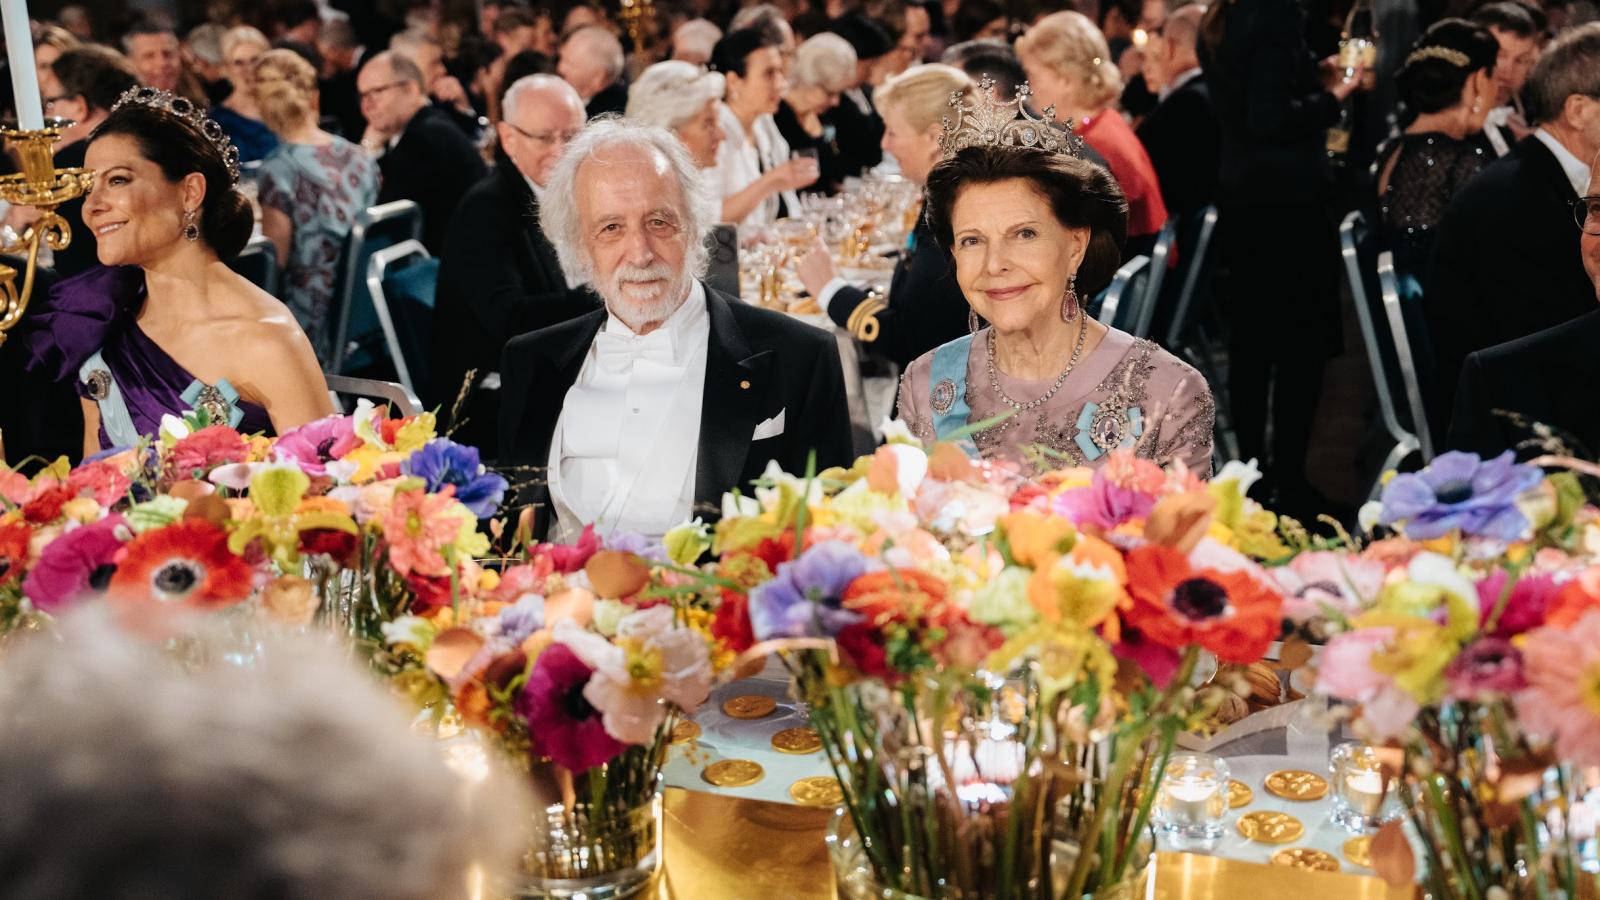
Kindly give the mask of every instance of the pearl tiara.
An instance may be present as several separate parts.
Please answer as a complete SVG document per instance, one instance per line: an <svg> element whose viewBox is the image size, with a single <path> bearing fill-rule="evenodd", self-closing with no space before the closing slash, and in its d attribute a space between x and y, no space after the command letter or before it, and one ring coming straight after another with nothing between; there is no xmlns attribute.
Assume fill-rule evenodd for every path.
<svg viewBox="0 0 1600 900"><path fill-rule="evenodd" d="M968 102L964 91L951 91L950 105L956 116L954 124L949 116L942 118L943 132L939 140L943 158L949 159L965 148L980 146L1033 148L1081 159L1083 140L1072 132L1070 124L1055 121L1055 106L1045 107L1041 117L1035 117L1027 110L1026 101L1031 94L1031 87L1025 82L1017 86L1015 98L1002 103L994 97L994 80L986 75L978 84L975 102Z"/></svg>
<svg viewBox="0 0 1600 900"><path fill-rule="evenodd" d="M146 106L165 111L194 128L216 148L223 160L233 185L237 185L240 178L240 162L239 151L217 122L208 116L186 98L152 87L140 86L129 89L123 93L112 107L112 113L128 105Z"/></svg>
<svg viewBox="0 0 1600 900"><path fill-rule="evenodd" d="M1466 53L1454 49L1436 45L1430 45L1415 50L1405 59L1405 65L1430 59L1435 59L1443 61L1457 68L1466 68L1470 63L1470 59Z"/></svg>

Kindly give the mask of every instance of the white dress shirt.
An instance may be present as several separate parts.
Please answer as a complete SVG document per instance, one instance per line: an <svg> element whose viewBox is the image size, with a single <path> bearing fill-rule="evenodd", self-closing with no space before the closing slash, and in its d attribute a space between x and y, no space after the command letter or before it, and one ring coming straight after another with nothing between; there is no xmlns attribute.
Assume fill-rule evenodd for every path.
<svg viewBox="0 0 1600 900"><path fill-rule="evenodd" d="M1588 163L1580 159L1545 129L1541 127L1535 131L1535 135L1554 155L1577 195L1584 196L1591 177L1591 171Z"/></svg>
<svg viewBox="0 0 1600 900"><path fill-rule="evenodd" d="M1198 66L1184 71L1173 78L1171 82L1159 90L1158 99L1163 100L1188 83L1202 75L1202 69Z"/></svg>
<svg viewBox="0 0 1600 900"><path fill-rule="evenodd" d="M710 324L705 289L695 280L685 301L660 327L642 337L610 314L588 351L576 381L566 395L551 443L548 474L555 521L550 540L571 543L589 523L603 536L619 530L660 538L667 530L688 520L692 511Z"/></svg>
<svg viewBox="0 0 1600 900"><path fill-rule="evenodd" d="M738 118L725 103L719 107L719 121L724 137L717 151L716 178L720 196L725 198L744 190L769 170L788 161L792 151L770 115L759 116L753 124L754 141L745 131ZM775 193L763 199L738 225L766 225L776 220L779 206L779 194ZM782 197L791 214L799 212L799 202L794 191L783 191Z"/></svg>

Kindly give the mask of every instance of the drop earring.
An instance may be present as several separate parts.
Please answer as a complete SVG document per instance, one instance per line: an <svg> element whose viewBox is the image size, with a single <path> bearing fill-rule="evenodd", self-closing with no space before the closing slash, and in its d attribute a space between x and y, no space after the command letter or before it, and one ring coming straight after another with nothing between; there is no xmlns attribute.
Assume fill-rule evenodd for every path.
<svg viewBox="0 0 1600 900"><path fill-rule="evenodd" d="M191 241L196 241L200 238L199 217L199 213L197 209L187 210L184 216L184 227L182 233L185 239Z"/></svg>
<svg viewBox="0 0 1600 900"><path fill-rule="evenodd" d="M1062 296L1061 317L1064 322L1072 322L1076 320L1079 314L1078 294L1075 289L1076 273L1069 277L1069 282Z"/></svg>
<svg viewBox="0 0 1600 900"><path fill-rule="evenodd" d="M976 334L980 329L980 322L975 310L969 307L968 320L969 333Z"/></svg>

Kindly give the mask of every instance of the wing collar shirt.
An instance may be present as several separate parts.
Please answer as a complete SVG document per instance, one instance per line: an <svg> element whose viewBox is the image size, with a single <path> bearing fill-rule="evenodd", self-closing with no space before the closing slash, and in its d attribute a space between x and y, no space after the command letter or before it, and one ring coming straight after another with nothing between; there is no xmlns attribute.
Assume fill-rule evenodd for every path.
<svg viewBox="0 0 1600 900"><path fill-rule="evenodd" d="M549 464L550 492L557 520L551 540L571 542L591 523L598 533L635 532L654 539L691 518L710 327L705 288L695 280L685 301L660 327L641 337L611 314L589 349L577 379L567 393L551 445Z"/></svg>
<svg viewBox="0 0 1600 900"><path fill-rule="evenodd" d="M1591 175L1590 166L1580 159L1545 129L1540 128L1535 131L1535 135L1550 151L1556 158L1576 195L1582 196L1587 188Z"/></svg>

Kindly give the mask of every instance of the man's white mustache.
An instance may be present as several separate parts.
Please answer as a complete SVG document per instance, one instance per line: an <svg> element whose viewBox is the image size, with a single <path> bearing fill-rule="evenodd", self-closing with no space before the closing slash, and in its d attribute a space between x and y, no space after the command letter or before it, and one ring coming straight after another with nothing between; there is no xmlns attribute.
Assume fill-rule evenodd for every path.
<svg viewBox="0 0 1600 900"><path fill-rule="evenodd" d="M612 278L613 286L618 289L628 284L666 281L672 278L674 273L666 264L658 263L649 266L639 267L624 264L619 266L613 273Z"/></svg>

